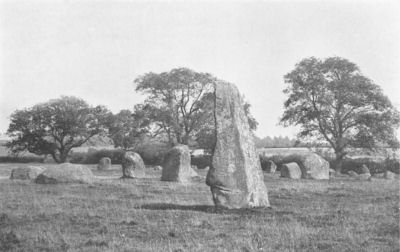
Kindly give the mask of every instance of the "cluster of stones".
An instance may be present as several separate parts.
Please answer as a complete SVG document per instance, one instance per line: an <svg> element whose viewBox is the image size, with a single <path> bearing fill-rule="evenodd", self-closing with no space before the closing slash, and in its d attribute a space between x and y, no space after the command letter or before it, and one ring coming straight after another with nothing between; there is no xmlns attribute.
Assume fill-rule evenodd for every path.
<svg viewBox="0 0 400 252"><path fill-rule="evenodd" d="M216 136L216 143L212 159L212 164L209 168L206 179L206 183L210 188L214 203L217 207L231 209L240 208L269 207L268 191L264 183L260 160L253 139L243 106L243 101L236 85L220 81L215 84L214 89L215 100L214 105L214 112ZM92 171L85 166L75 164L66 163L48 167L48 168L31 166L13 169L10 179L29 179L41 184L72 183L92 183L94 179ZM286 158L287 162L280 166L281 177L296 179L329 179L330 171L328 162L315 153L292 155ZM165 156L163 166L156 166L154 170L162 170L161 180L181 183L185 184L191 182L193 177L197 177L196 168L191 166L191 160L189 148L185 145L177 145L169 150ZM146 170L144 162L138 153L128 151L124 154L122 162L122 178L142 178L146 176ZM363 165L360 174L350 171L348 175L363 179L371 179L371 174L367 166ZM100 172L112 169L111 158L103 157L97 167ZM275 173L277 166L270 160L266 167L271 173ZM388 179L394 179L394 174L387 170L382 176Z"/></svg>
<svg viewBox="0 0 400 252"><path fill-rule="evenodd" d="M206 182L210 187L214 202L217 207L230 208L269 207L268 193L263 180L263 174L243 106L243 100L235 85L219 81L214 88L216 100L214 106L216 134L217 138L211 166L208 171ZM54 165L46 168L37 167L19 168L12 171L11 179L33 179L36 183L45 184L68 183L92 183L94 179L92 171L85 166L75 164L66 163L58 165ZM166 154L163 167L157 167L157 171L162 169L161 180L183 183L189 183L193 177L199 176L191 166L191 160L188 146L180 145L174 147ZM126 152L122 161L122 178L143 178L145 174L145 165L139 154L132 152ZM111 159L105 157L100 160L97 168L101 171L112 169Z"/></svg>

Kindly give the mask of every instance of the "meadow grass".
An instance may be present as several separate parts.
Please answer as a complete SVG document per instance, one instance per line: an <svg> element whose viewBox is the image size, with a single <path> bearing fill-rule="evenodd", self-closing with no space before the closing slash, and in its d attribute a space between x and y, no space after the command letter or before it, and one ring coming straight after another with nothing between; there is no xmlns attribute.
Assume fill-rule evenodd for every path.
<svg viewBox="0 0 400 252"><path fill-rule="evenodd" d="M187 185L160 181L161 172L148 168L147 177L142 179L120 179L121 174L119 166L114 166L112 171L97 171L94 165L90 166L97 178L93 185L80 184L41 185L28 181L13 181L8 179L11 168L29 164L0 164L0 228L0 251L200 251L399 251L399 180L376 179L371 181L361 181L346 177L336 177L328 181L296 180L281 179L278 175L265 174L265 182L268 188L272 209L218 210L214 208L209 188L204 183L205 171L199 170L200 178Z"/></svg>

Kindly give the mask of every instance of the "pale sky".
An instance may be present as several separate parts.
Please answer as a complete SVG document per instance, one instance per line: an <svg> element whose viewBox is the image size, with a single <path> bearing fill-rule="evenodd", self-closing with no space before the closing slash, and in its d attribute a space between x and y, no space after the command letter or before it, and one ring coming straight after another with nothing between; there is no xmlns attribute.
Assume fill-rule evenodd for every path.
<svg viewBox="0 0 400 252"><path fill-rule="evenodd" d="M306 57L314 56L321 58L340 56L357 64L363 73L383 88L384 92L399 109L400 102L400 1L282 1L245 1L229 2L193 1L189 2L177 1L146 2L142 1L82 1L0 1L0 133L7 130L10 115L13 111L65 95L74 95L82 98L92 105L103 104L114 112L124 109L130 109L144 98L135 92L133 81L137 76L151 71L157 73L179 67L187 67L200 72L208 72L219 78L236 84L252 106L252 112L259 123L257 136L295 136L295 129L282 127L277 124L283 112L284 95L282 91L285 87L283 76L292 70L297 62Z"/></svg>

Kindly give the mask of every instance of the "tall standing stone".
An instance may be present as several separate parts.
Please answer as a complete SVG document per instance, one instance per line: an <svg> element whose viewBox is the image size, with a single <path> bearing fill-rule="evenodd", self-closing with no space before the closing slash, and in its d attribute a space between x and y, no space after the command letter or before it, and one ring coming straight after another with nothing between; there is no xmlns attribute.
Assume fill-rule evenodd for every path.
<svg viewBox="0 0 400 252"><path fill-rule="evenodd" d="M180 182L185 183L190 181L192 177L197 176L196 172L192 168L190 162L191 158L190 157L190 152L188 146L184 145L178 145L169 150L164 159L161 181L169 181Z"/></svg>
<svg viewBox="0 0 400 252"><path fill-rule="evenodd" d="M216 144L213 155L212 166L207 175L206 184L210 186L214 202L217 207L227 208L232 209L236 208L269 207L268 192L263 180L263 175L254 142L245 113L241 96L236 86L232 84L223 82L218 82L215 86L215 105L214 109L216 129Z"/></svg>
<svg viewBox="0 0 400 252"><path fill-rule="evenodd" d="M122 163L122 172L123 174L122 178L140 178L145 177L145 165L140 155L134 152L126 152L123 158Z"/></svg>

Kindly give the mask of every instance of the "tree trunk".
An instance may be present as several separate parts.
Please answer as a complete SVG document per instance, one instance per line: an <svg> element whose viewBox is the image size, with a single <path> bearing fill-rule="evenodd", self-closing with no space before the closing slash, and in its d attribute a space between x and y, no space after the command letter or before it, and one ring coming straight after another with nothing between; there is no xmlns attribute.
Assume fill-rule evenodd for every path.
<svg viewBox="0 0 400 252"><path fill-rule="evenodd" d="M336 157L335 164L335 170L337 173L341 173L343 164L343 158L340 158Z"/></svg>
<svg viewBox="0 0 400 252"><path fill-rule="evenodd" d="M59 151L59 154L55 153L55 152L51 154L54 160L58 163L65 163L67 160L68 155L69 151L70 150L62 150L64 151Z"/></svg>
<svg viewBox="0 0 400 252"><path fill-rule="evenodd" d="M178 132L176 132L176 143L178 144L182 144L182 139L181 134L178 130Z"/></svg>
<svg viewBox="0 0 400 252"><path fill-rule="evenodd" d="M186 134L182 137L182 141L181 144L188 145L189 141L189 135L185 133Z"/></svg>
<svg viewBox="0 0 400 252"><path fill-rule="evenodd" d="M67 160L68 152L64 153L66 152L64 152L60 154L60 158L58 159L60 159L60 163L65 163Z"/></svg>
<svg viewBox="0 0 400 252"><path fill-rule="evenodd" d="M56 163L60 163L60 162L59 158L55 152L52 152L51 155L53 159Z"/></svg>
<svg viewBox="0 0 400 252"><path fill-rule="evenodd" d="M343 164L343 159L346 154L343 150L335 150L335 157L336 155L335 164L335 170L337 173L341 173Z"/></svg>

